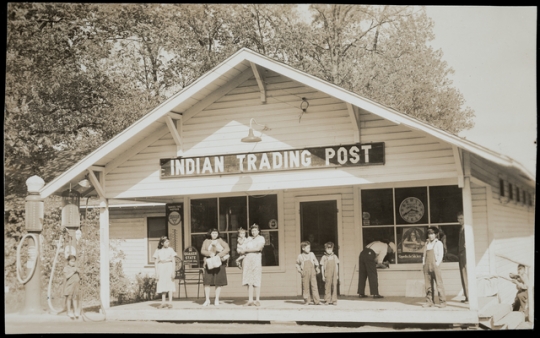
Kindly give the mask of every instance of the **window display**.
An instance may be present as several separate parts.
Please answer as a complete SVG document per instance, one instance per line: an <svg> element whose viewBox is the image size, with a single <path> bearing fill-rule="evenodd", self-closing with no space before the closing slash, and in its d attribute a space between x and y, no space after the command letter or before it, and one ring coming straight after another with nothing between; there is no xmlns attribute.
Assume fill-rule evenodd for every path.
<svg viewBox="0 0 540 338"><path fill-rule="evenodd" d="M397 251L392 257L387 257L387 260L398 264L421 263L425 242L427 237L426 232L428 226L437 226L440 230L439 238L443 243L445 250L443 262L457 262L457 253L458 237L460 226L457 220L457 213L462 210L462 190L457 186L451 185L449 186L439 186L377 189L362 189L361 194L363 241L365 246L373 240L388 240L396 243Z"/></svg>

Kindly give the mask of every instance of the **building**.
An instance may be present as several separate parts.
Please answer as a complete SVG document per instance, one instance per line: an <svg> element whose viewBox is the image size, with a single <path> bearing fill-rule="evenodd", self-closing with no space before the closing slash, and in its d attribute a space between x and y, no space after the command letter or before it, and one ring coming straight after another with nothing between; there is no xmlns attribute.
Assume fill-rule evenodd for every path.
<svg viewBox="0 0 540 338"><path fill-rule="evenodd" d="M462 289L456 258L459 224L456 217L459 210L464 213L469 275L470 310L478 310L478 298L503 283L493 276L515 271L515 261L533 262L534 242L535 177L520 164L507 157L446 132L247 49L242 49L159 106L41 189L41 197L59 194L85 177L89 178L94 188L89 193L99 196L101 239L102 243L101 290L104 303L108 303L109 287L108 242L115 240L126 256L123 264L126 275L155 272L151 258L159 236L168 235L177 253L192 245L199 250L206 231L217 226L233 248L237 229L258 222L265 237L262 297L296 296L301 294L300 278L294 266L301 242L311 235L315 252L320 255L319 246L328 241L335 242L340 260L340 295L357 295L359 253L370 240L386 238L396 243L398 252L389 258L391 268L379 271L380 293L387 296L423 295L422 248L427 226L437 225L446 233L447 253L442 266L447 295L460 297ZM222 297L245 297L245 288L241 286L241 272L231 259L227 271L229 284L222 292ZM515 287L502 294L502 301L511 301ZM241 142L250 131L253 138L260 137L260 142Z"/></svg>

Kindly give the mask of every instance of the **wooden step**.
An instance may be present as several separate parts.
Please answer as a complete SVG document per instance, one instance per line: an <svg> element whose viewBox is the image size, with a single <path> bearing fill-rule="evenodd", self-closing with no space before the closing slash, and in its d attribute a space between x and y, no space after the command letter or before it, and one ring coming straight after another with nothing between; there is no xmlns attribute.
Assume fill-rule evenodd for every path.
<svg viewBox="0 0 540 338"><path fill-rule="evenodd" d="M479 311L479 318L491 318L493 323L497 322L505 316L512 311L512 306L509 304L492 304L491 306L487 306L482 309L481 314Z"/></svg>
<svg viewBox="0 0 540 338"><path fill-rule="evenodd" d="M496 321L494 321L494 325L497 326L503 326L507 329L516 329L521 323L525 322L525 316L523 312L519 311L512 311L505 316L500 319Z"/></svg>

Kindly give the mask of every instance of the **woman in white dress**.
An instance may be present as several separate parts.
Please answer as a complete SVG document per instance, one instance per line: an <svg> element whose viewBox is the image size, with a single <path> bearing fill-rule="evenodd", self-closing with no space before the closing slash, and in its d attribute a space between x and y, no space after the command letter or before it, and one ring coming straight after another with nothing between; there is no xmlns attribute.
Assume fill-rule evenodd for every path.
<svg viewBox="0 0 540 338"><path fill-rule="evenodd" d="M167 236L161 237L157 248L153 256L155 265L155 273L157 284L156 293L162 293L162 302L159 308L166 308L164 307L172 308L172 296L175 291L175 284L174 280L175 276L175 257L178 254L169 245L170 243ZM166 298L167 292L169 295L169 303L166 305Z"/></svg>
<svg viewBox="0 0 540 338"><path fill-rule="evenodd" d="M265 239L260 233L259 224L253 224L250 230L251 230L252 239L247 243L245 248L239 249L238 254L247 254L243 261L243 274L242 285L248 285L248 303L244 306L260 306L260 292L262 273L262 255L261 253L265 244ZM255 291L255 303L253 300L254 289Z"/></svg>

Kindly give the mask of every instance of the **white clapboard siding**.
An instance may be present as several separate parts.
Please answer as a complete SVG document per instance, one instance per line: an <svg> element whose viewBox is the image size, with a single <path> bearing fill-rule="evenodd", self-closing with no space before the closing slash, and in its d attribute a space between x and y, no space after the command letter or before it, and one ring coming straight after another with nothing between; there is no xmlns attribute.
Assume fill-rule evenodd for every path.
<svg viewBox="0 0 540 338"><path fill-rule="evenodd" d="M486 188L475 184L471 184L472 203L473 215L473 231L475 246L475 250L476 272L477 276L488 276L490 272L489 250L490 244L488 241L488 234Z"/></svg>

